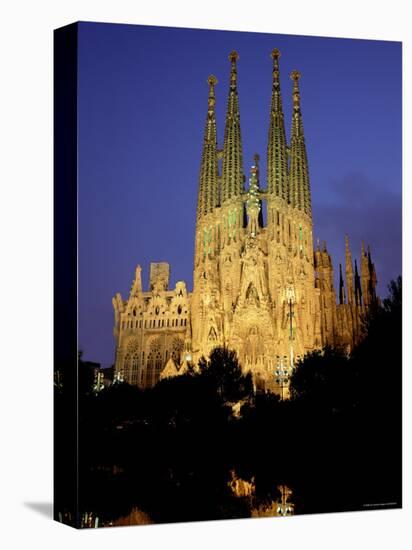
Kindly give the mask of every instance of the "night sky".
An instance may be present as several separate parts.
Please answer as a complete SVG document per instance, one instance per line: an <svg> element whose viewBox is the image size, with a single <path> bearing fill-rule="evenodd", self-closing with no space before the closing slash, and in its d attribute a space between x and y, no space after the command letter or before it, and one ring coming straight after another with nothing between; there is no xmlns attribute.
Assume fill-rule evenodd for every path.
<svg viewBox="0 0 412 550"><path fill-rule="evenodd" d="M79 346L87 360L99 361L105 368L114 362L114 351L112 298L117 291L127 298L137 263L142 266L143 284L146 291L150 261L168 261L171 267L171 284L183 279L192 290L195 216L200 158L207 107L207 75L214 73L220 81L216 88L219 148L223 146L225 112L229 83L229 53L233 48L239 52L238 85L245 174L249 173L255 152L261 156L261 186L265 188L267 143L272 73L271 51L275 46L281 50L280 72L287 136L289 136L292 106L292 83L288 74L295 68L303 74L300 83L303 119L309 163L315 239L325 240L334 262L335 276L344 257L344 234L349 234L353 258L359 258L361 240L370 245L378 276L378 292L384 297L388 282L401 273L402 114L401 105L401 44L393 42L305 37L241 32L211 31L123 25L80 23L79 28L79 219Z"/></svg>

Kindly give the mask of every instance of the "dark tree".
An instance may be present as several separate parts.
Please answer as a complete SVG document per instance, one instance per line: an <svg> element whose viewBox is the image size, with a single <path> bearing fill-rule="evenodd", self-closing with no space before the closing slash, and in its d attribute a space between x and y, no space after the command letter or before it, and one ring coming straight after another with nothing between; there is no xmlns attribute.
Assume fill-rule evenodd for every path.
<svg viewBox="0 0 412 550"><path fill-rule="evenodd" d="M313 407L320 407L332 410L341 410L353 403L354 386L355 380L349 359L342 351L327 346L321 351L315 351L306 355L304 359L299 363L291 378L290 390L292 399L305 401Z"/></svg>
<svg viewBox="0 0 412 550"><path fill-rule="evenodd" d="M199 363L200 376L207 381L212 384L218 394L224 402L231 403L250 397L253 393L253 385L250 372L244 375L238 360L236 352L224 347L218 347L213 349L208 360L202 358Z"/></svg>

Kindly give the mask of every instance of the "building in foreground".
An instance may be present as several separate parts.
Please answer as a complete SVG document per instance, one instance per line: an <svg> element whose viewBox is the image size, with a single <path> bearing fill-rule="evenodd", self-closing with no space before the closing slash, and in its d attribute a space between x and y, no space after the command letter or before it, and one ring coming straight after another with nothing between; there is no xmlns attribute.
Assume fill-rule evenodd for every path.
<svg viewBox="0 0 412 550"><path fill-rule="evenodd" d="M223 345L235 350L244 369L252 372L256 390L282 392L292 368L308 352L330 345L350 349L361 339L361 317L376 298L376 274L369 250L362 245L360 263L353 265L348 238L345 238L346 254L344 274L340 265L338 297L334 287L333 265L325 243L314 248L310 182L302 115L298 71L291 72L293 109L289 145L286 138L279 72L279 50L272 51L273 73L267 152L267 180L264 186L260 180L258 154L253 160L248 185L244 174L237 79L237 52L230 53L230 80L223 148L218 148L215 109L215 76L209 77L208 102L199 180L196 222L193 291L188 292L185 282L177 282L175 289L169 289L169 264L153 262L150 267L150 289L142 291L141 268L137 267L129 298L124 301L119 293L114 297L116 354L115 365L117 376L141 387L151 387L161 378L177 375L186 371L190 362L196 365L202 355L207 356L214 347Z"/></svg>

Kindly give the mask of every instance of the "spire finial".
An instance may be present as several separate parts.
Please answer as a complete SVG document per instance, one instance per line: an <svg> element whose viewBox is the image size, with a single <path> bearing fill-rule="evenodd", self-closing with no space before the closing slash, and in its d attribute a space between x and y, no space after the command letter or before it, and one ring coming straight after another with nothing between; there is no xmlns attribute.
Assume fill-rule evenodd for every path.
<svg viewBox="0 0 412 550"><path fill-rule="evenodd" d="M273 59L273 87L275 95L280 93L279 86L280 88L279 73L279 63L280 51L276 48L272 50L271 55ZM281 110L281 98L276 96L276 100L274 103L272 99L272 110L276 111Z"/></svg>
<svg viewBox="0 0 412 550"><path fill-rule="evenodd" d="M232 89L236 88L237 78L237 69L236 64L239 58L239 57L238 53L234 50L232 50L229 55L229 59L231 63L231 68L230 85Z"/></svg>
<svg viewBox="0 0 412 550"><path fill-rule="evenodd" d="M300 77L301 79L301 74L299 71L295 70L291 72L290 77L292 79L293 83L293 102L294 110L296 111L300 110L300 100L299 81Z"/></svg>
<svg viewBox="0 0 412 550"><path fill-rule="evenodd" d="M214 86L218 83L218 81L214 74L210 75L209 76L207 80L208 84L209 84L211 89L215 87Z"/></svg>
<svg viewBox="0 0 412 550"><path fill-rule="evenodd" d="M218 82L217 78L213 75L210 75L207 80L207 81L209 85L209 96L208 100L209 112L214 110L215 102L215 93L214 88L215 86Z"/></svg>
<svg viewBox="0 0 412 550"><path fill-rule="evenodd" d="M229 59L232 63L236 63L238 61L239 57L239 55L237 51L236 50L232 50L229 55Z"/></svg>
<svg viewBox="0 0 412 550"><path fill-rule="evenodd" d="M279 85L279 63L280 51L276 48L274 49L273 49L271 53L271 57L273 58L273 85L276 87L280 86Z"/></svg>

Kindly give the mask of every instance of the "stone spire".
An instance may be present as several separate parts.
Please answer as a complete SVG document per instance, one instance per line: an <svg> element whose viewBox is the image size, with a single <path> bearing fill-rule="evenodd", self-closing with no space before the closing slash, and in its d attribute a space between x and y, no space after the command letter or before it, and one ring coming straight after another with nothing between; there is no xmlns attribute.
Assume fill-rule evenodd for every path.
<svg viewBox="0 0 412 550"><path fill-rule="evenodd" d="M365 251L365 245L362 240L361 247L361 263L360 268L361 272L360 275L361 285L363 300L365 306L369 305L369 278L370 280L369 267L368 256Z"/></svg>
<svg viewBox="0 0 412 550"><path fill-rule="evenodd" d="M347 294L348 304L352 304L354 299L353 273L353 269L351 253L350 249L348 236L345 236L345 264L346 278Z"/></svg>
<svg viewBox="0 0 412 550"><path fill-rule="evenodd" d="M356 306L362 307L362 295L361 282L358 271L356 258L355 260L355 300Z"/></svg>
<svg viewBox="0 0 412 550"><path fill-rule="evenodd" d="M345 296L345 290L343 277L342 272L342 266L340 262L339 267L339 302L342 306L343 303L344 305L346 301Z"/></svg>
<svg viewBox="0 0 412 550"><path fill-rule="evenodd" d="M222 187L221 200L222 204L229 199L236 196L240 196L243 190L244 175L242 165L242 151L238 95L237 86L237 68L236 64L239 57L237 51L232 51L229 56L231 64L229 96L228 98L224 140L222 170Z"/></svg>
<svg viewBox="0 0 412 550"><path fill-rule="evenodd" d="M293 111L290 148L289 193L288 199L292 206L303 211L311 217L311 201L309 177L307 156L300 103L299 81L301 74L297 71L293 71L290 76L293 81Z"/></svg>
<svg viewBox="0 0 412 550"><path fill-rule="evenodd" d="M212 75L208 78L209 89L208 104L208 109L205 128L201 164L199 182L197 213L197 219L211 212L217 204L218 196L217 190L218 180L217 138L215 108L215 94L214 87L217 83L216 77Z"/></svg>
<svg viewBox="0 0 412 550"><path fill-rule="evenodd" d="M130 293L130 297L137 297L141 295L142 291L141 267L142 266L138 265L137 264L135 272L135 277L133 281Z"/></svg>
<svg viewBox="0 0 412 550"><path fill-rule="evenodd" d="M280 50L274 49L271 54L273 61L273 69L272 92L269 130L267 154L267 188L269 193L281 198L288 199L287 178L287 149L283 110L279 76L279 64Z"/></svg>
<svg viewBox="0 0 412 550"><path fill-rule="evenodd" d="M377 280L376 272L374 263L372 262L370 249L368 245L368 264L370 277L369 282L369 287L370 301L372 302L376 302L377 298L376 292Z"/></svg>

